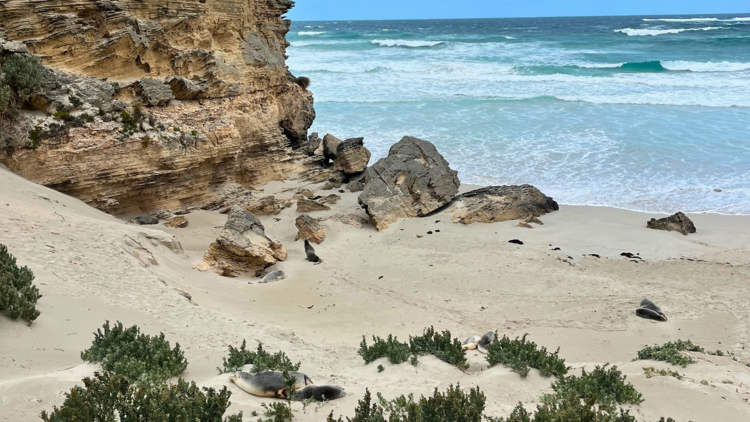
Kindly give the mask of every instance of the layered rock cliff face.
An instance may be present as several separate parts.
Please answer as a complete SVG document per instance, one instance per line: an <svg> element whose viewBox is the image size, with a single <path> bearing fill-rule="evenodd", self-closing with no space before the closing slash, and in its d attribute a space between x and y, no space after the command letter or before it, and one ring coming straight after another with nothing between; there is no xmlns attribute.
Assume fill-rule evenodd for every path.
<svg viewBox="0 0 750 422"><path fill-rule="evenodd" d="M246 187L315 171L316 163L296 150L305 140L315 115L312 94L300 86L285 65L286 36L290 22L282 17L295 3L287 0L185 0L181 1L145 0L0 0L0 47L0 55L23 53L23 45L51 71L44 90L25 105L29 126L40 141L37 149L19 149L0 157L10 169L34 181L79 198L111 213L136 213L159 207L174 208L211 202L217 187L231 181Z"/></svg>

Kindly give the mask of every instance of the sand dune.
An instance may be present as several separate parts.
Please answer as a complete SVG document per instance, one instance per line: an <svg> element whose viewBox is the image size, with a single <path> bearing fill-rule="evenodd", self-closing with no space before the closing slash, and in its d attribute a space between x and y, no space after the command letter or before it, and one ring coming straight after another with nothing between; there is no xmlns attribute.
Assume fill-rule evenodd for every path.
<svg viewBox="0 0 750 422"><path fill-rule="evenodd" d="M647 400L632 410L639 420L652 421L668 415L679 421L744 421L750 419L750 368L727 358L694 353L697 364L677 369L686 378L644 377L643 366L670 367L661 362L631 361L644 345L687 338L707 349L730 351L750 363L750 216L690 215L700 231L688 237L644 228L651 215L606 208L563 206L561 211L542 217L545 225L529 229L515 227L515 222L466 226L453 224L448 214L401 221L380 234L371 226L358 229L335 222L325 222L326 241L315 248L325 262L317 267L305 261L302 241L294 243L296 210L288 208L275 218L261 218L268 232L282 242L289 252L288 260L272 268L284 270L290 278L277 283L257 284L257 279L229 279L193 269L227 218L217 213L201 211L188 214L189 228L136 227L0 169L0 243L6 244L22 265L31 267L43 297L38 304L42 314L32 327L0 317L0 421L36 421L40 411L62 403L63 393L97 369L81 361L80 352L90 345L95 330L107 320L139 325L145 333L164 332L169 340L183 345L189 365L184 377L206 386L230 386L234 411L244 410L246 418L265 401L242 392L216 371L229 344L262 342L271 350L284 350L317 383L335 383L347 388L347 398L306 409L295 403L298 421L320 421L329 413L350 415L366 388L390 398L406 393L425 394L458 382L465 387L480 386L488 397L487 414L505 417L520 400L532 408L552 382L533 371L525 380L505 367L488 368L481 354L469 352L471 368L465 373L432 357L422 357L418 366L378 361L366 366L356 352L362 336L395 334L403 340L431 325L462 338L492 330L513 336L529 333L531 340L555 350L575 369L609 362L618 365ZM634 311L643 296L656 301L670 318L663 324L637 318ZM331 211L312 214L317 217L338 213L361 213L356 204L356 194L347 193ZM265 185L265 195L295 187L293 183ZM638 253L645 261L636 263L620 256L622 252ZM523 239L523 247L506 243L513 238ZM176 289L190 293L192 302L183 297Z"/></svg>

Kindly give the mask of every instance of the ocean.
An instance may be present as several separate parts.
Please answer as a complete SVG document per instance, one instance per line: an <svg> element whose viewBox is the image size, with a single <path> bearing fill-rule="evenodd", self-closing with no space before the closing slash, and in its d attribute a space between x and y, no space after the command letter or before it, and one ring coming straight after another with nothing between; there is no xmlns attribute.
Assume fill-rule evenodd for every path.
<svg viewBox="0 0 750 422"><path fill-rule="evenodd" d="M289 33L288 64L293 75L310 77L318 114L312 130L344 138L364 136L374 161L387 155L389 147L407 134L432 141L459 174L461 182L482 185L531 183L562 204L607 206L654 213L697 212L750 215L750 15L735 15L495 19L455 20L294 22Z"/></svg>

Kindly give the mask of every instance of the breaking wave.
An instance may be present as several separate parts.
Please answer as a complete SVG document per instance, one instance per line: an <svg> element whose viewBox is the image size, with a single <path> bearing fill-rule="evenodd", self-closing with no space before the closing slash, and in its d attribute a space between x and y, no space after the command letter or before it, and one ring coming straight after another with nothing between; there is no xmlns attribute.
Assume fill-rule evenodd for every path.
<svg viewBox="0 0 750 422"><path fill-rule="evenodd" d="M638 29L630 28L618 29L613 32L619 33L623 33L629 36L655 36L667 34L677 34L688 31L708 31L713 30L724 29L719 27L707 27L703 28L687 28L665 29Z"/></svg>

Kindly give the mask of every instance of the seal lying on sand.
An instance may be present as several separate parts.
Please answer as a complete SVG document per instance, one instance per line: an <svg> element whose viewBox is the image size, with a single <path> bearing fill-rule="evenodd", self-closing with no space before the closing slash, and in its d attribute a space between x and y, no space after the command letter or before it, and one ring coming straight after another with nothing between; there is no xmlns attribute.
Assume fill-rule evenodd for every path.
<svg viewBox="0 0 750 422"><path fill-rule="evenodd" d="M306 238L305 241L305 250L307 258L308 261L313 262L318 264L323 262L316 254L314 249L310 243Z"/></svg>
<svg viewBox="0 0 750 422"><path fill-rule="evenodd" d="M489 354L487 349L492 342L494 341L495 337L495 333L491 331L483 335L477 344L477 349L480 353L485 354Z"/></svg>
<svg viewBox="0 0 750 422"><path fill-rule="evenodd" d="M259 397L282 398L287 398L288 394L284 377L282 372L276 371L267 371L253 374L244 372L236 372L229 380L246 392ZM289 375L295 379L294 389L297 390L313 384L312 380L304 374L297 372L289 372Z"/></svg>
<svg viewBox="0 0 750 422"><path fill-rule="evenodd" d="M462 344L462 349L465 350L472 350L476 349L478 343L481 338L480 336L472 336L465 340Z"/></svg>
<svg viewBox="0 0 750 422"><path fill-rule="evenodd" d="M659 321L667 321L667 317L662 311L659 306L655 305L654 303L647 299L643 299L640 304L640 308L636 310L636 315L643 318L656 320Z"/></svg>
<svg viewBox="0 0 750 422"><path fill-rule="evenodd" d="M346 393L342 387L333 385L323 385L319 386L315 385L311 385L295 391L293 396L293 400L298 401L306 400L311 398L317 401L335 400L346 396Z"/></svg>
<svg viewBox="0 0 750 422"><path fill-rule="evenodd" d="M261 283L267 283L282 280L286 278L286 274L282 271L275 271L266 275L260 282Z"/></svg>

